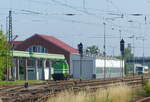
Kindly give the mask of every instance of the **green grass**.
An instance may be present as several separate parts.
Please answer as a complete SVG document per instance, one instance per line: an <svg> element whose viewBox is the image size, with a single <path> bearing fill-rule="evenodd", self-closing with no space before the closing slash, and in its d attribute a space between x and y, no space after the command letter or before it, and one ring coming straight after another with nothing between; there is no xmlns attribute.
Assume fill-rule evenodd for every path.
<svg viewBox="0 0 150 102"><path fill-rule="evenodd" d="M0 81L0 85L22 85L26 82L30 83L28 84L33 84L43 82L45 81L39 80L27 80L29 81L22 80L18 80L16 81Z"/></svg>

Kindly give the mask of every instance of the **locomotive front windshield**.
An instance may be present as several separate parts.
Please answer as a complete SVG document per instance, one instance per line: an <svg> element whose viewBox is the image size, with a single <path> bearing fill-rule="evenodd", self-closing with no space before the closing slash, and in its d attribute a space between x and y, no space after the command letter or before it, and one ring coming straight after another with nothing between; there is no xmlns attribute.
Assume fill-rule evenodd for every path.
<svg viewBox="0 0 150 102"><path fill-rule="evenodd" d="M142 72L143 71L143 67L137 67L136 70L138 72Z"/></svg>

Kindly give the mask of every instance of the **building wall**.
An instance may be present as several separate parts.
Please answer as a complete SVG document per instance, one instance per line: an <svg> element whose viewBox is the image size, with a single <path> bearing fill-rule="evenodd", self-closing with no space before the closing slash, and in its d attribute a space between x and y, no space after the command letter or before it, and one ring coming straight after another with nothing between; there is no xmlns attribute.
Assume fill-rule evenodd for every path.
<svg viewBox="0 0 150 102"><path fill-rule="evenodd" d="M28 80L36 80L35 77L35 69L33 68L28 67L27 69L28 71ZM37 72L37 80L43 80L42 77L42 68L38 68L36 74ZM49 80L49 68L45 68L44 70L45 76L44 80ZM24 80L24 74L20 74L20 79L23 80ZM51 70L51 75L53 73Z"/></svg>
<svg viewBox="0 0 150 102"><path fill-rule="evenodd" d="M97 59L92 57L84 56L83 55L82 64L82 76L80 76L80 72L81 68L80 63L80 55L75 54L71 54L70 60L71 68L71 73L73 76L73 78L82 78L89 79L94 78L94 74L96 78L104 78L104 59L102 58ZM121 60L113 59L108 59L107 57L106 62L106 78L118 77L122 77L122 62ZM124 61L123 63L123 76L124 74Z"/></svg>
<svg viewBox="0 0 150 102"><path fill-rule="evenodd" d="M106 69L105 70L106 74L105 72L106 78L118 77L122 77L122 69L123 71L123 76L124 74L124 62L120 61L122 60L114 59L108 59L107 57L106 62ZM96 64L95 62L96 66L96 77L99 78L104 78L104 58L100 58L102 59L96 59Z"/></svg>
<svg viewBox="0 0 150 102"><path fill-rule="evenodd" d="M95 63L93 58L91 57L83 56L82 61L82 63L79 62L81 62L80 59L80 55L76 54L71 54L70 61L71 68L70 66L71 70L70 68L71 72L72 76L73 74L73 78L84 78L89 79L93 78L93 74L95 73L94 67L95 69L94 63ZM81 71L82 73L81 75L80 70ZM82 69L82 71L81 70Z"/></svg>

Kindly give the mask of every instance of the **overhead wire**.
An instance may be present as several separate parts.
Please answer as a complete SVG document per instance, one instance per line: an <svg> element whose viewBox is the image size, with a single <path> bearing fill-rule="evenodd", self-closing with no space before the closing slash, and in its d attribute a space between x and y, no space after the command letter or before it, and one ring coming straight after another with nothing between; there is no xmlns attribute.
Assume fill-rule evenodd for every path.
<svg viewBox="0 0 150 102"><path fill-rule="evenodd" d="M148 3L150 3L150 1L148 0L144 0Z"/></svg>
<svg viewBox="0 0 150 102"><path fill-rule="evenodd" d="M57 0L50 0L58 4L62 5L62 6L68 7L74 10L79 11L88 15L98 18L98 19L104 20L104 17L99 17L99 16L97 16L96 14L87 11L85 11L72 6L73 6L63 3ZM123 27L113 24L113 26L115 26L118 27L120 29L120 28L123 29ZM103 22L107 22L107 25L110 25L108 23L110 23L109 21L103 21ZM128 32L127 30L122 30ZM120 13L120 10L119 10ZM111 2L113 4L113 3ZM112 24L112 23L111 23ZM111 25L112 26L112 25ZM130 33L131 33L131 32Z"/></svg>
<svg viewBox="0 0 150 102"><path fill-rule="evenodd" d="M79 9L80 10L84 8L79 7L75 6L77 7L73 6L72 6L68 4L67 5L67 0L65 2L65 3L58 1L55 0L51 2L54 2L53 3L58 4L69 7L70 8L71 7L73 9ZM102 9L92 8L86 7L87 10L97 11L106 13L110 12L114 12L110 10L111 11L109 11ZM28 0L26 1L38 3L40 4L44 4L46 5L53 4L50 2L46 1L30 0ZM87 5L85 3L85 0L83 5ZM27 0L23 0L25 1ZM84 11L83 9L82 11Z"/></svg>
<svg viewBox="0 0 150 102"><path fill-rule="evenodd" d="M93 16L93 15L99 18L95 13L88 12L86 9L86 11L76 7L63 3L57 0L50 0L57 4L67 7L72 9L86 14L89 15Z"/></svg>
<svg viewBox="0 0 150 102"><path fill-rule="evenodd" d="M116 6L114 2L111 0L107 0L105 1L109 3L120 13L122 13L118 6Z"/></svg>
<svg viewBox="0 0 150 102"><path fill-rule="evenodd" d="M67 4L64 4L63 2L63 4L59 2L57 2L58 3L62 5L66 6L73 9L74 10L82 12L88 15L95 16L95 17L100 19L98 15L94 13L91 13L91 12L80 9ZM73 20L61 19L59 20L61 20L74 23L79 23L83 24L94 25L98 26L102 24L87 22ZM34 15L32 14L39 15L46 15L44 13L40 13L31 11L24 10L24 12L29 12L25 14L30 15ZM116 29L124 28L122 26L113 24L112 22L111 25L109 21L104 21L107 22L108 27L109 26L115 26L118 28ZM130 33L129 32L129 31L122 29L122 31ZM118 37L106 37L109 38L120 38ZM104 38L102 37L95 37L98 38ZM54 1L55 1L56 4L56 2L56 0L51 0ZM118 10L119 12L121 11L119 10ZM111 0L107 0L109 1ZM120 14L122 14L121 12ZM48 15L50 15L49 13Z"/></svg>
<svg viewBox="0 0 150 102"><path fill-rule="evenodd" d="M44 0L40 1L42 0L23 0L26 1L36 3L44 5L51 5L53 3L46 1L42 1Z"/></svg>
<svg viewBox="0 0 150 102"><path fill-rule="evenodd" d="M86 11L83 10L75 7L61 2L57 0L51 0L51 1L60 5L68 7L73 9L74 10L79 11L88 15L94 16L95 17L99 19L103 18L101 16L101 18L94 13L93 13ZM87 22L85 22L73 20L61 19L61 20L74 23L79 23L91 25L96 25L97 26L102 24ZM25 13L23 14L31 15L35 14L36 15L46 15L38 12L28 11L30 10L26 11L28 10L23 10L31 13ZM104 21L107 22L108 27L109 26L114 26L118 28L116 29L124 28L121 26L119 26L109 22L110 21ZM108 1L113 5L115 4L112 2L109 1L111 0L106 0ZM125 32L132 33L126 30L121 30ZM118 10L119 12L121 11L119 10ZM34 1L36 0L31 0Z"/></svg>
<svg viewBox="0 0 150 102"><path fill-rule="evenodd" d="M40 12L28 10L23 10L25 9L21 10L18 10L22 12L20 13L13 12L15 13L13 14L20 14L33 15L66 15L64 14L54 14L56 13L50 14L45 14ZM62 19L60 20L69 21L75 23L81 23L83 21L72 20ZM93 23L91 22L92 23L85 22L83 22L83 24L87 24L98 25L102 25L97 23ZM114 25L115 24L109 26L116 26L120 28L120 26ZM59 19L60 19L60 18L59 17ZM107 25L108 25L108 24L107 23Z"/></svg>
<svg viewBox="0 0 150 102"><path fill-rule="evenodd" d="M35 3L44 4L49 5L53 4L47 1L45 1L41 0L43 1L39 0L40 1L34 0L27 0Z"/></svg>

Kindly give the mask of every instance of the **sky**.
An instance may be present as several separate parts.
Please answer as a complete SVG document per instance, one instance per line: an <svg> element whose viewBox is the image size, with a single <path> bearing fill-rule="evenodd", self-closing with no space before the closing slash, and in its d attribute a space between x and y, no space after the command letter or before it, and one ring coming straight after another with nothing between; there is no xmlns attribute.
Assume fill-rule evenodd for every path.
<svg viewBox="0 0 150 102"><path fill-rule="evenodd" d="M2 0L0 4L1 4L0 9L0 20L1 28L6 32L6 16L8 16L8 11L12 9L13 25L13 35L18 35L18 38L15 40L24 40L29 37L36 33L41 34L45 34L49 35L54 36L59 39L76 48L78 43L82 42L85 48L88 46L95 45L99 47L102 53L103 50L104 34L104 23L106 23L105 29L106 39L106 52L108 56L115 55L120 55L119 48L119 42L122 37L125 41L126 47L130 42L134 50L135 56L143 56L143 46L144 48L144 56L150 56L150 41L149 43L150 35L150 28L149 30L150 24L150 0ZM66 14L74 14L70 16ZM130 37L134 35L134 39ZM138 16L135 14L141 14ZM143 45L144 42L144 47Z"/></svg>

